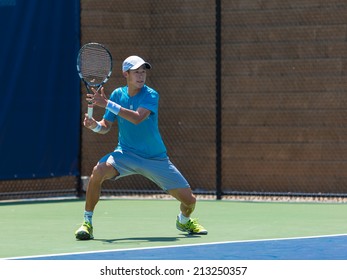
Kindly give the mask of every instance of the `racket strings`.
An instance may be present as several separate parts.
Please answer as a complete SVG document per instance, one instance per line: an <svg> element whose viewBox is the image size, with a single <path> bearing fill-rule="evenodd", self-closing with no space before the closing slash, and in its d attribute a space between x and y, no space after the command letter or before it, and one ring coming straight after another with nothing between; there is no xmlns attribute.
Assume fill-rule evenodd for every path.
<svg viewBox="0 0 347 280"><path fill-rule="evenodd" d="M110 74L112 67L112 60L109 53L105 49L101 47L95 46L89 46L82 51L80 55L80 70L84 80L88 82L89 84L94 85L98 85L104 82L104 80L108 78Z"/></svg>

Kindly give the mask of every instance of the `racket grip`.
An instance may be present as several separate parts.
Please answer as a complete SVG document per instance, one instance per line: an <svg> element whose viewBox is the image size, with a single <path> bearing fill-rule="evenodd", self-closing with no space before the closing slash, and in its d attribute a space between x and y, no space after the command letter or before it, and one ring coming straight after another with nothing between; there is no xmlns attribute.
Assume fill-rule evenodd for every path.
<svg viewBox="0 0 347 280"><path fill-rule="evenodd" d="M92 119L93 113L93 104L88 104L88 111L87 112L89 120L90 119Z"/></svg>

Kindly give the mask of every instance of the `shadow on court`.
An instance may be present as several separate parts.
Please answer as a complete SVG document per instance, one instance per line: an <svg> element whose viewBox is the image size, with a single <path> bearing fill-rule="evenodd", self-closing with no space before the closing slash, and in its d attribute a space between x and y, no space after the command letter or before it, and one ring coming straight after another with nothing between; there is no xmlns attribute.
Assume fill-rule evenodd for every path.
<svg viewBox="0 0 347 280"><path fill-rule="evenodd" d="M190 238L194 239L197 238L201 238L201 236L197 235L190 235L186 234L188 235L183 235L180 237L174 236L176 237L135 237L112 239L106 239L98 238L91 240L105 243L109 244L118 243L129 243L148 242L152 243L159 242L174 242L178 241L182 239Z"/></svg>

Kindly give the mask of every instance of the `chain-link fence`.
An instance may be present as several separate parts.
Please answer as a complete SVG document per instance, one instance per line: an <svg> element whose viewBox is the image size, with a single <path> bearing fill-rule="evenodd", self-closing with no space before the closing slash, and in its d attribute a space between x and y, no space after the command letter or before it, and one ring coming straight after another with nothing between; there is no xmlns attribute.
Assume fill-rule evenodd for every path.
<svg viewBox="0 0 347 280"><path fill-rule="evenodd" d="M223 120L222 124L223 154L222 188L225 193L234 191L266 193L347 194L347 115L346 107L347 103L346 60L347 56L346 29L347 1L334 1L296 0L294 1L223 1L222 10L222 66Z"/></svg>
<svg viewBox="0 0 347 280"><path fill-rule="evenodd" d="M157 90L160 94L159 113L159 126L171 160L176 165L189 181L195 191L215 192L216 161L215 150L215 45L215 8L214 1L134 1L130 3L126 1L82 1L81 22L82 43L93 41L101 42L109 48L115 60L114 69L111 80L105 87L109 94L114 88L124 85L125 81L122 77L121 70L121 65L124 59L131 55L139 55L151 63L153 68L149 73L147 84ZM117 143L117 129L104 136L94 134L84 128L83 137L82 173L87 176L101 156L113 150ZM142 177L134 176L112 182L105 182L103 191L109 193L143 193L160 192L157 186ZM104 110L96 110L97 117L101 118Z"/></svg>
<svg viewBox="0 0 347 280"><path fill-rule="evenodd" d="M120 73L120 64L125 57L132 54L143 56L154 65L148 84L158 89L161 95L160 126L172 160L183 172L196 192L216 192L216 186L220 194L237 193L294 193L325 194L346 193L346 83L344 78L346 63L346 35L345 18L347 14L347 4L343 1L322 2L317 1L135 1L130 5L122 1L89 1L82 4L82 42L99 41L108 44L117 60L111 89L123 83ZM113 147L116 141L116 134L101 138L84 130L84 146L91 139L100 143L98 147L84 148L84 154L95 157L91 161L83 160L83 173L87 174L100 156ZM131 178L122 182L106 184L105 189L146 191L158 189L141 178Z"/></svg>

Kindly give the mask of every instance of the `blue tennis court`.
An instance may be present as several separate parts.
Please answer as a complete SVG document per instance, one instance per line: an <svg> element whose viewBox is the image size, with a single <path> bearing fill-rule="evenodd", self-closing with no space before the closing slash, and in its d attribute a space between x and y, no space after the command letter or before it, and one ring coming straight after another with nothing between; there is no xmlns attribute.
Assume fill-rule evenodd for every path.
<svg viewBox="0 0 347 280"><path fill-rule="evenodd" d="M329 236L324 236L297 238L246 241L234 242L221 242L206 244L187 245L177 246L167 246L136 249L113 250L90 252L28 257L23 259L40 260L347 260L347 235L333 235Z"/></svg>

